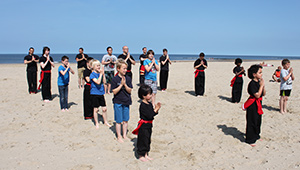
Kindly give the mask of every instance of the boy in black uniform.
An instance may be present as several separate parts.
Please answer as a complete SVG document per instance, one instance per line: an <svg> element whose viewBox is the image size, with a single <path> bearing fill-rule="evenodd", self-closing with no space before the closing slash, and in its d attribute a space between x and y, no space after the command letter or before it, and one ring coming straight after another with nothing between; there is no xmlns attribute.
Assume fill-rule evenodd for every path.
<svg viewBox="0 0 300 170"><path fill-rule="evenodd" d="M236 66L233 70L233 72L235 75L235 77L231 80L232 94L232 102L235 103L239 103L241 98L243 85L243 77L242 79L243 73L245 76L245 72L244 67L241 67L242 61L242 59L238 58L235 61Z"/></svg>
<svg viewBox="0 0 300 170"><path fill-rule="evenodd" d="M205 55L202 51L199 55L200 58L195 61L194 64L194 69L196 69L195 74L195 92L197 97L203 96L205 89L205 75L204 71L207 67L207 62L204 58Z"/></svg>
<svg viewBox="0 0 300 170"><path fill-rule="evenodd" d="M88 56L86 64L87 65L85 69L83 74L84 78L84 79L86 83L84 87L83 98L84 118L85 120L94 118L93 117L93 108L91 99L90 94L91 83L90 80L90 75L92 71L92 66L93 58Z"/></svg>
<svg viewBox="0 0 300 170"><path fill-rule="evenodd" d="M127 71L126 76L129 76L131 79L132 82L132 76L131 67L132 63L134 66L136 63L133 57L130 55L129 50L127 46L123 46L122 49L123 50L123 54L119 55L118 58L118 59L120 58L124 59L128 66L127 67Z"/></svg>
<svg viewBox="0 0 300 170"><path fill-rule="evenodd" d="M139 58L140 62L140 85L144 84L145 76L145 68L143 64L144 60L146 60L148 58L147 55L147 48L145 47L142 48L143 54L141 54Z"/></svg>
<svg viewBox="0 0 300 170"><path fill-rule="evenodd" d="M27 64L27 76L28 86L28 90L30 94L32 93L36 94L37 92L37 64L39 61L39 57L37 55L33 54L34 52L34 48L32 47L29 48L29 53L28 55L24 57L24 64Z"/></svg>
<svg viewBox="0 0 300 170"><path fill-rule="evenodd" d="M160 74L160 87L162 91L165 91L167 88L168 77L169 69L169 64L172 64L170 59L168 53L167 49L163 49L163 54L160 58L160 67L161 65Z"/></svg>

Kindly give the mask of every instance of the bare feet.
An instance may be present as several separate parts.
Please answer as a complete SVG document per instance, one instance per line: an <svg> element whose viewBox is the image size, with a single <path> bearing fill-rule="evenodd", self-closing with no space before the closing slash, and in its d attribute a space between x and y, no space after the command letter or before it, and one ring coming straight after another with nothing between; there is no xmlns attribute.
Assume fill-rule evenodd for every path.
<svg viewBox="0 0 300 170"><path fill-rule="evenodd" d="M127 136L123 136L124 141L125 140L128 140Z"/></svg>
<svg viewBox="0 0 300 170"><path fill-rule="evenodd" d="M262 141L264 140L260 138L260 139L257 140Z"/></svg>
<svg viewBox="0 0 300 170"><path fill-rule="evenodd" d="M257 145L255 144L250 144L250 146L255 147Z"/></svg>
<svg viewBox="0 0 300 170"><path fill-rule="evenodd" d="M69 112L68 108L67 110L66 108L65 111Z"/></svg>
<svg viewBox="0 0 300 170"><path fill-rule="evenodd" d="M46 103L48 103L51 102L47 99L43 101Z"/></svg>
<svg viewBox="0 0 300 170"><path fill-rule="evenodd" d="M111 125L107 122L103 124L107 125L105 126L111 127Z"/></svg>
<svg viewBox="0 0 300 170"><path fill-rule="evenodd" d="M99 124L96 124L96 129L99 129Z"/></svg>
<svg viewBox="0 0 300 170"><path fill-rule="evenodd" d="M149 160L147 159L143 156L139 156L139 160L143 162L145 162Z"/></svg>
<svg viewBox="0 0 300 170"><path fill-rule="evenodd" d="M149 157L146 153L145 158L149 160L153 160L153 158Z"/></svg>
<svg viewBox="0 0 300 170"><path fill-rule="evenodd" d="M117 138L117 140L119 143L123 143L125 142L121 139L123 138Z"/></svg>
<svg viewBox="0 0 300 170"><path fill-rule="evenodd" d="M65 110L63 109L60 111L65 112Z"/></svg>

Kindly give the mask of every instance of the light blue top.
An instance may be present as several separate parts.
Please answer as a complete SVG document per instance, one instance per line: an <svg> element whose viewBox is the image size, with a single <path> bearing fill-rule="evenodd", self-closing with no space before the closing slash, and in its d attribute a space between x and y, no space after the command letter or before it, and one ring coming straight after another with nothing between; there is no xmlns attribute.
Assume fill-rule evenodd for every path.
<svg viewBox="0 0 300 170"><path fill-rule="evenodd" d="M69 75L70 67L68 70L65 74L66 75L63 75L59 72L63 71L63 73L66 69L64 66L60 65L58 69L58 78L57 80L58 86L62 86L70 84L69 83Z"/></svg>
<svg viewBox="0 0 300 170"><path fill-rule="evenodd" d="M154 65L153 65L149 72L148 73L145 69L145 79L155 81L157 81L157 71ZM144 62L144 66L149 65L153 62L152 61L148 59L147 58ZM158 66L158 63L155 59L155 62Z"/></svg>
<svg viewBox="0 0 300 170"><path fill-rule="evenodd" d="M104 95L105 93L103 82L103 76L102 74L102 79L100 84L99 85L94 82L93 79L96 79L94 78L98 79L100 75L100 73L92 72L90 75L91 86L90 93L92 95Z"/></svg>

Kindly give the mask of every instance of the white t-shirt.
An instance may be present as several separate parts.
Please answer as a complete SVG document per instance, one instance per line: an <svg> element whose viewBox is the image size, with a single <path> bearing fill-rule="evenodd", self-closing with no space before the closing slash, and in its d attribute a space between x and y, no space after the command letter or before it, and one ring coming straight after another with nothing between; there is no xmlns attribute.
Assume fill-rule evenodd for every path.
<svg viewBox="0 0 300 170"><path fill-rule="evenodd" d="M111 55L111 56L107 54L103 56L102 61L108 62L111 58L114 63L117 59L118 58L114 55ZM115 69L115 64L111 63L104 65L104 71L114 71Z"/></svg>
<svg viewBox="0 0 300 170"><path fill-rule="evenodd" d="M292 88L292 80L291 75L287 81L284 81L283 78L287 76L289 73L289 71L284 69L282 69L280 75L281 84L280 85L280 90L291 90Z"/></svg>

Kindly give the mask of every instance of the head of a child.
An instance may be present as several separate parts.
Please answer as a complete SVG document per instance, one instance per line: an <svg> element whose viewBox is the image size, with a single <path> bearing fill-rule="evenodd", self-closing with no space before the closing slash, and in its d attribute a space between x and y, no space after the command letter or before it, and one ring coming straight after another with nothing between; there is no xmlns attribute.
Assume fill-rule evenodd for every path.
<svg viewBox="0 0 300 170"><path fill-rule="evenodd" d="M168 53L168 51L165 47L163 50L163 54L165 57Z"/></svg>
<svg viewBox="0 0 300 170"><path fill-rule="evenodd" d="M120 59L117 60L116 65L117 70L121 76L125 76L127 71L127 67L128 65L125 61L125 60L120 58Z"/></svg>
<svg viewBox="0 0 300 170"><path fill-rule="evenodd" d="M151 99L152 95L153 92L151 87L148 85L144 84L140 86L138 90L138 94L139 98L143 100L144 99L148 101Z"/></svg>
<svg viewBox="0 0 300 170"><path fill-rule="evenodd" d="M281 70L283 68L280 66L278 66L278 70Z"/></svg>
<svg viewBox="0 0 300 170"><path fill-rule="evenodd" d="M92 59L92 57L88 57L87 60L86 64L87 62L87 66L88 68L92 68L93 57Z"/></svg>
<svg viewBox="0 0 300 170"><path fill-rule="evenodd" d="M202 52L199 54L200 60L203 60L205 56L206 55Z"/></svg>
<svg viewBox="0 0 300 170"><path fill-rule="evenodd" d="M110 55L111 57L113 50L111 46L110 45L108 48L107 46L107 50L106 48L108 55Z"/></svg>
<svg viewBox="0 0 300 170"><path fill-rule="evenodd" d="M94 71L98 73L100 73L101 68L101 64L100 64L99 60L93 60L92 65L93 72Z"/></svg>
<svg viewBox="0 0 300 170"><path fill-rule="evenodd" d="M147 56L151 61L153 59L154 55L154 51L152 50L148 50L147 55Z"/></svg>
<svg viewBox="0 0 300 170"><path fill-rule="evenodd" d="M50 53L50 48L46 46L44 47L43 48L43 55L49 55Z"/></svg>
<svg viewBox="0 0 300 170"><path fill-rule="evenodd" d="M69 62L69 58L68 57L64 55L63 57L62 55L61 61L64 66L67 66Z"/></svg>
<svg viewBox="0 0 300 170"><path fill-rule="evenodd" d="M242 59L240 58L236 58L235 61L235 65L240 66L242 63Z"/></svg>
<svg viewBox="0 0 300 170"><path fill-rule="evenodd" d="M251 66L250 67L248 70L248 76L250 79L254 79L259 80L262 78L262 66L256 64Z"/></svg>
<svg viewBox="0 0 300 170"><path fill-rule="evenodd" d="M290 65L290 61L287 59L283 59L282 62L282 66L285 70L289 69Z"/></svg>

